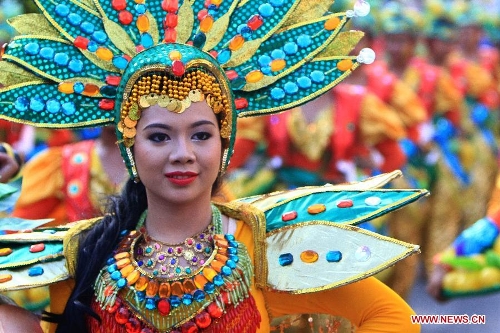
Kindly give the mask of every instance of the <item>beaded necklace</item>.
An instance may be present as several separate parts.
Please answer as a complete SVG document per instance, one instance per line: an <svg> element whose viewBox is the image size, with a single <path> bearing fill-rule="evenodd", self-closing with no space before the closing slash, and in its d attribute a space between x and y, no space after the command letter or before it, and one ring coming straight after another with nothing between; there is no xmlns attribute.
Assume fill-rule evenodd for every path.
<svg viewBox="0 0 500 333"><path fill-rule="evenodd" d="M241 313L241 306L245 305L255 321L250 321L256 325L260 320L260 315L253 305L253 298L248 294L254 269L245 246L235 240L234 236L230 234L223 235L221 216L217 208L212 206L213 218L211 227L214 231L211 252L203 264L198 266L189 274L185 271L178 275L166 276L147 272L139 266L139 262L134 258L136 244L145 237L141 230L147 213L142 215L136 230L122 232L123 237L112 257L108 259L107 264L100 272L94 286L96 300L100 314L113 322L108 325L122 325L133 322L141 327L148 328L162 332L191 325L201 328L210 323L225 326L233 315L221 321L225 313Z"/></svg>
<svg viewBox="0 0 500 333"><path fill-rule="evenodd" d="M213 252L213 233L220 234L222 230L222 222L220 213L218 209L212 206L212 211L213 221L201 232L192 237L188 237L182 243L176 244L167 244L157 240L152 239L148 234L144 224L147 213L147 209L142 215L138 224L139 231L143 236L142 238L143 242L138 241L134 244L141 244L137 247L131 246L135 255L136 264L144 275L151 277L155 276L171 278L178 278L184 275L191 275L198 267L202 267Z"/></svg>

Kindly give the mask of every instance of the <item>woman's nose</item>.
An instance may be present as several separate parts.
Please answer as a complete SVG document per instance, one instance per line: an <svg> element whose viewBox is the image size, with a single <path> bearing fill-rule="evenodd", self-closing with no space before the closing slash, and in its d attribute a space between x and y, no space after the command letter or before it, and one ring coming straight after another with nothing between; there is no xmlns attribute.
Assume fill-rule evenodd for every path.
<svg viewBox="0 0 500 333"><path fill-rule="evenodd" d="M195 156L192 144L189 140L179 139L180 140L176 140L176 142L170 155L171 162L173 163L178 162L183 163L187 163L191 162L195 160Z"/></svg>

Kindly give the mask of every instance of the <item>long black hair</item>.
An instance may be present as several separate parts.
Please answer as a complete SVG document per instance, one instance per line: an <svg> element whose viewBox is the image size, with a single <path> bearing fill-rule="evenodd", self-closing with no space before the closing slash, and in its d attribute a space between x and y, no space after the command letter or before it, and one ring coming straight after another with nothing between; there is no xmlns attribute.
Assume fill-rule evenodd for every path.
<svg viewBox="0 0 500 333"><path fill-rule="evenodd" d="M116 248L120 239L120 235L123 230L134 230L142 213L147 207L146 189L142 183L135 183L130 179L124 187L120 196L110 197L107 212L99 223L86 233L81 236L75 276L75 286L69 298L63 313L59 318L56 333L87 333L86 317L92 316L99 320L97 316L92 310L90 306L94 292L94 283L100 271L105 265L107 260Z"/></svg>

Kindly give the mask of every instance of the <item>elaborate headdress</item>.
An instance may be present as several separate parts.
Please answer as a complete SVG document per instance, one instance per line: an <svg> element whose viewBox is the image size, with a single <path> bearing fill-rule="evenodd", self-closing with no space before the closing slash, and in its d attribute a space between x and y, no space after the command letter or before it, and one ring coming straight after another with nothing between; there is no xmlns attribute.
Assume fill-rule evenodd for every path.
<svg viewBox="0 0 500 333"><path fill-rule="evenodd" d="M422 28L424 23L420 8L418 8L416 4L411 1L389 1L380 8L380 15L381 27L384 33L389 34L396 34L403 33L415 35L419 34Z"/></svg>
<svg viewBox="0 0 500 333"><path fill-rule="evenodd" d="M357 57L348 55L363 34L355 31L339 32L350 17L366 15L370 6L364 1L358 1L353 10L336 13L327 12L332 0L295 1L279 0L194 0L190 1L166 0L114 0L110 1L92 0L34 0L43 13L22 15L10 20L11 25L21 34L6 45L0 65L0 82L9 86L0 90L1 118L42 127L57 128L74 128L115 124L121 151L132 177L137 177L131 151L135 134L135 125L143 108L153 104L159 104L174 112L182 112L190 103L205 99L219 117L225 150L222 171L227 165L234 139L236 118L279 112L307 102L332 88L361 63L374 61L372 52L363 52Z"/></svg>

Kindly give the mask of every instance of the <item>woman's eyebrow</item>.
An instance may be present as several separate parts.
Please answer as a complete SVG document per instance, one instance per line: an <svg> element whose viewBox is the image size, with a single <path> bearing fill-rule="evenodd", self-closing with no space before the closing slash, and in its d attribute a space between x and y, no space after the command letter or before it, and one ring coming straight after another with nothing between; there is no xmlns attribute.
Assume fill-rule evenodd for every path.
<svg viewBox="0 0 500 333"><path fill-rule="evenodd" d="M171 130L172 128L173 127L169 125L164 123L151 123L153 124L148 124L148 125L144 127L144 129L157 128L168 130ZM209 125L216 126L212 121L208 120L199 120L201 121L197 121L190 125L191 128L195 128L204 125Z"/></svg>

